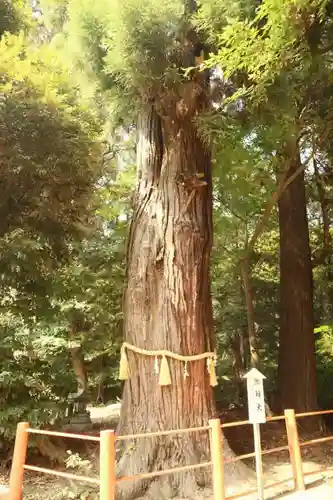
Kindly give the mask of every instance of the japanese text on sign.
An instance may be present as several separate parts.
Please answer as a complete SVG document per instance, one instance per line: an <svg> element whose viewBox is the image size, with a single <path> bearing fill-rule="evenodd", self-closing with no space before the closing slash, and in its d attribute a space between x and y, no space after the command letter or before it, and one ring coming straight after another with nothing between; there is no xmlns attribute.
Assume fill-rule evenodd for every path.
<svg viewBox="0 0 333 500"><path fill-rule="evenodd" d="M247 383L248 402L249 412L249 421L252 423L266 423L265 400L264 393L263 380L264 376L259 372L254 369L248 373L246 377Z"/></svg>

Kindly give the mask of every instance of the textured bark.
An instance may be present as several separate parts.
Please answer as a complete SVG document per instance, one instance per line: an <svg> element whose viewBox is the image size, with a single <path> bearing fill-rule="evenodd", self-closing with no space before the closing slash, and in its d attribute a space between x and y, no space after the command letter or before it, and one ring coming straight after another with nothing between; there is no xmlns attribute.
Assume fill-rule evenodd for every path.
<svg viewBox="0 0 333 500"><path fill-rule="evenodd" d="M246 401L246 394L244 380L245 371L244 346L244 337L242 333L236 332L232 338L230 347L232 352L233 363L232 363L234 375L234 379L237 384L237 395L235 398L235 403L241 405Z"/></svg>
<svg viewBox="0 0 333 500"><path fill-rule="evenodd" d="M249 348L250 352L250 366L253 368L259 369L260 360L258 350L258 342L256 330L253 297L253 292L251 282L250 272L249 268L250 264L247 258L246 258L241 261L241 274L244 294L246 306L247 320L248 332Z"/></svg>
<svg viewBox="0 0 333 500"><path fill-rule="evenodd" d="M87 406L89 398L88 389L88 376L85 363L84 355L78 333L77 326L74 320L68 331L70 346L70 351L73 371L77 381L77 392L69 394L68 397L69 402L67 410L67 416L70 420L70 425L75 426L75 428L85 430L86 426L91 424L89 412L87 412Z"/></svg>
<svg viewBox="0 0 333 500"><path fill-rule="evenodd" d="M258 347L259 345L259 341L256 329L254 304L253 297L253 292L250 273L250 266L248 258L244 258L241 262L241 273L246 306L247 320L247 334L249 348L250 360L250 364L251 368L260 369L260 359ZM266 416L272 416L272 412L266 399L265 404ZM242 380L242 381L244 385L244 380Z"/></svg>
<svg viewBox="0 0 333 500"><path fill-rule="evenodd" d="M210 282L210 257L212 242L212 196L210 151L199 138L194 119L206 105L203 93L195 92L191 82L184 93L185 98L168 107L168 118L163 119L153 104L140 115L138 123L137 166L138 172L133 215L128 244L127 286L124 298L124 332L126 341L144 349L167 349L180 354L191 355L213 350L212 331L212 312ZM119 433L128 434L206 425L215 412L212 392L204 360L190 363L188 367L189 377L184 379L184 366L178 361L168 360L172 378L172 386L160 387L154 371L154 359L128 352L131 378L125 383ZM168 437L139 439L122 449L118 472L120 476L136 474L209 460L208 432ZM193 497L195 484L204 485L208 479L207 472L167 475L152 484L147 481L126 482L121 484L117 498L135 499L145 492L153 498L172 498L174 493Z"/></svg>
<svg viewBox="0 0 333 500"><path fill-rule="evenodd" d="M317 407L316 383L316 370L313 303L313 283L306 203L304 172L302 171L284 191L279 202L280 250L280 330L278 375L279 379L279 395L282 408L293 408L297 411L303 412L312 410ZM301 164L298 146L294 144L289 146L284 155L284 162L290 162L291 167L288 174L289 178L299 169Z"/></svg>
<svg viewBox="0 0 333 500"><path fill-rule="evenodd" d="M88 379L81 342L77 341L77 333L74 326L71 326L69 329L70 350L73 370L77 381L77 397L81 396L87 392L88 386Z"/></svg>

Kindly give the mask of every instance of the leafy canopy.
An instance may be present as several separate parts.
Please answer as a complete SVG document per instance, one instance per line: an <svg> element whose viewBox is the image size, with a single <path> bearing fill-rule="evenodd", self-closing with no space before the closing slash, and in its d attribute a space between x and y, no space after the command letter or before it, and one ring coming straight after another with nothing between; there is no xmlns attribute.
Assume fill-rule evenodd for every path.
<svg viewBox="0 0 333 500"><path fill-rule="evenodd" d="M0 66L1 70L0 89L0 163L1 167L0 182L2 194L0 236L3 237L16 230L24 231L37 237L45 237L58 257L64 242L68 242L75 236L80 237L85 229L93 187L100 173L100 149L97 143L99 128L93 117L75 102L75 94L70 88L60 69L52 58L52 54L46 51L29 48L22 37L4 36L0 43Z"/></svg>

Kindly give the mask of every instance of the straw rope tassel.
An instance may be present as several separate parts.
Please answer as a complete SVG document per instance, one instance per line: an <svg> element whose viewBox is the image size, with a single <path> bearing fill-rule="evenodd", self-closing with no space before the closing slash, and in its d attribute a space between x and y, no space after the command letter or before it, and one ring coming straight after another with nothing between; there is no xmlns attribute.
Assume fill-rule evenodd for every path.
<svg viewBox="0 0 333 500"><path fill-rule="evenodd" d="M211 387L215 387L218 385L216 373L215 364L215 359L210 359L209 366L209 371L210 383Z"/></svg>
<svg viewBox="0 0 333 500"><path fill-rule="evenodd" d="M164 386L172 385L171 384L171 378L170 371L168 363L166 356L163 356L162 359L160 368L159 385Z"/></svg>
<svg viewBox="0 0 333 500"><path fill-rule="evenodd" d="M127 357L126 352L125 346L123 346L121 350L121 355L119 371L119 380L127 380L129 377L129 366Z"/></svg>

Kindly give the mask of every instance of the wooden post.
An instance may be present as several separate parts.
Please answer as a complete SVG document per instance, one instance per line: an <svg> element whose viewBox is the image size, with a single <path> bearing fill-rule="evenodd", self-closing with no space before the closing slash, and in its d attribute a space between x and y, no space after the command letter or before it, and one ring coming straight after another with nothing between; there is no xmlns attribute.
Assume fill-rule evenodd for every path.
<svg viewBox="0 0 333 500"><path fill-rule="evenodd" d="M259 500L264 500L264 479L263 472L262 455L261 444L260 423L255 423L257 424L253 424L254 444L255 456L256 472L258 492L258 496Z"/></svg>
<svg viewBox="0 0 333 500"><path fill-rule="evenodd" d="M115 500L115 488L116 484L115 465L115 435L114 431L108 430L100 432L100 500Z"/></svg>
<svg viewBox="0 0 333 500"><path fill-rule="evenodd" d="M29 424L25 422L18 424L16 434L12 463L9 484L9 496L10 500L21 500L23 493L23 487L24 467L26 459L27 450L28 444L28 434Z"/></svg>
<svg viewBox="0 0 333 500"><path fill-rule="evenodd" d="M223 451L223 438L220 419L211 419L209 423L211 430L210 436L211 448L212 468L213 486L214 500L225 500L224 481L224 474Z"/></svg>
<svg viewBox="0 0 333 500"><path fill-rule="evenodd" d="M294 486L297 491L304 491L305 489L304 477L303 473L302 460L296 419L295 415L295 411L293 409L285 410L285 417L287 434L289 451L292 468L293 472L294 482Z"/></svg>

